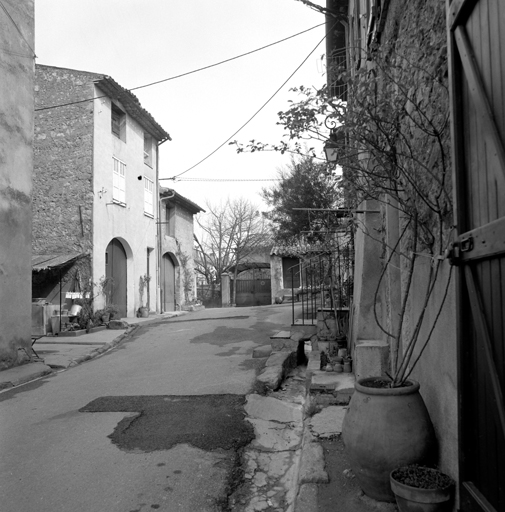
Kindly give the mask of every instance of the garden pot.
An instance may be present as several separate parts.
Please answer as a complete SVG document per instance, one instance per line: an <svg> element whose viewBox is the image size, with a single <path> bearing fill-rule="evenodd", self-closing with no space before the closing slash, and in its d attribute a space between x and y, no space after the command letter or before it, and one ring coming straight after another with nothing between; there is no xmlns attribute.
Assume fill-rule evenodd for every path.
<svg viewBox="0 0 505 512"><path fill-rule="evenodd" d="M103 323L108 323L110 320L110 314L106 313L108 314L103 314L101 317L102 324Z"/></svg>
<svg viewBox="0 0 505 512"><path fill-rule="evenodd" d="M147 318L149 315L149 309L146 307L140 307L139 310L139 316L142 318Z"/></svg>
<svg viewBox="0 0 505 512"><path fill-rule="evenodd" d="M397 470L392 471L390 475L390 483L392 491L395 495L397 504L400 512L450 512L452 509L452 502L454 487L454 482L448 477L433 469L423 468L424 471L429 471L443 475L447 481L443 486L435 488L422 488L407 484L401 481L396 474Z"/></svg>
<svg viewBox="0 0 505 512"><path fill-rule="evenodd" d="M415 463L428 463L435 454L436 441L433 427L426 407L419 392L419 383L410 380L406 386L397 388L381 387L369 387L375 383L389 383L388 379L378 377L362 379L357 382L343 423L342 436L352 469L361 488L370 497L379 501L395 502L395 498L390 486L390 474L393 469Z"/></svg>

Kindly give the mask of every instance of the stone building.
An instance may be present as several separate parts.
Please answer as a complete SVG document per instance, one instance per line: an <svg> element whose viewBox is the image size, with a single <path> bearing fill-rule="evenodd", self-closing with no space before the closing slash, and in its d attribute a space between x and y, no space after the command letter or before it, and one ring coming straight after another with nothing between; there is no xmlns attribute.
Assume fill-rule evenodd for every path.
<svg viewBox="0 0 505 512"><path fill-rule="evenodd" d="M371 113L388 113L395 123L378 163L362 143L354 143L362 152L354 161L340 161L345 173L351 168L360 178L362 188L369 168L386 174L393 158L404 166L391 182L393 186L381 196L361 201L357 216L354 299L350 346L354 355L356 378L394 373L405 354L413 354L404 367L421 386L420 390L434 426L438 447L438 466L457 481L455 509L497 511L505 508L505 477L502 454L505 449L505 354L503 316L505 297L503 293L505 161L505 77L496 70L505 69L505 54L502 47L505 6L498 0L468 2L429 0L405 2L398 0L327 0L330 46L348 75L348 84L359 83L359 94ZM391 193L406 168L412 181L400 194ZM342 89L339 72L329 74L328 90L334 92ZM360 108L351 88L345 91L354 113ZM360 131L375 135L364 116ZM421 199L411 211L404 208L414 196ZM419 342L409 346L409 340L418 335ZM374 125L385 126L376 115Z"/></svg>
<svg viewBox="0 0 505 512"><path fill-rule="evenodd" d="M33 252L40 262L40 256L57 257L61 263L68 254L69 261L77 255L87 255L81 262L89 261L89 269L81 268L70 280L65 278L62 301L103 278L113 278L110 301L118 306L122 317L133 317L140 306L146 305L152 310L160 311L159 286L159 256L157 248L158 224L158 191L159 145L170 139L169 135L141 105L135 96L106 75L37 64L35 79L35 128L34 143ZM146 275L152 277L144 293L139 289L140 277ZM99 294L95 299L95 309L104 306L105 297ZM52 289L56 289L60 284L54 279ZM46 283L45 290L50 293L51 284Z"/></svg>
<svg viewBox="0 0 505 512"><path fill-rule="evenodd" d="M161 311L171 311L181 308L186 303L196 299L196 276L194 270L194 252L193 245L194 221L193 216L204 211L201 207L171 189L160 188L160 250L161 274L160 278L161 288Z"/></svg>
<svg viewBox="0 0 505 512"><path fill-rule="evenodd" d="M25 362L30 354L31 298L31 208L33 155L32 148L33 126L34 36L34 0L4 0L0 14L0 115L0 330L0 370Z"/></svg>

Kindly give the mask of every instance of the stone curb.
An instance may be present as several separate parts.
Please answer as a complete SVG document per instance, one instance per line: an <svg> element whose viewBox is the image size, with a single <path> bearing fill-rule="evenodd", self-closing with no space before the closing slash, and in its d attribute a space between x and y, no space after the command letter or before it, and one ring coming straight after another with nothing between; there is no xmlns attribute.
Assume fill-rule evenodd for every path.
<svg viewBox="0 0 505 512"><path fill-rule="evenodd" d="M25 375L8 381L0 382L0 391L13 388L34 380L38 379L42 377L53 373L53 369L42 363L29 363L26 367L31 370L30 365L40 365L37 369L33 368L34 371L28 371Z"/></svg>
<svg viewBox="0 0 505 512"><path fill-rule="evenodd" d="M72 360L67 367L73 367L78 365L86 361L93 359L115 347L128 337L135 331L138 329L141 324L135 324L129 326L125 332L110 342L105 343L101 347L94 349L89 353Z"/></svg>

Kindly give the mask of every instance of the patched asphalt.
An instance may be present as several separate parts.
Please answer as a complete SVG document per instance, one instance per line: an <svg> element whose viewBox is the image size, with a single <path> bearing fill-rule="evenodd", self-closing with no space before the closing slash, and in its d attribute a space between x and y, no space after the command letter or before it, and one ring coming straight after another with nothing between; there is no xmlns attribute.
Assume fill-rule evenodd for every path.
<svg viewBox="0 0 505 512"><path fill-rule="evenodd" d="M178 396L115 396L101 397L94 400L78 411L83 412L113 412L136 413L136 415L122 419L109 437L123 451L136 451L151 452L159 450L168 450L179 444L187 444L206 451L225 450L238 450L251 442L254 438L254 430L251 424L246 420L244 411L245 397L240 395L224 394L220 395Z"/></svg>

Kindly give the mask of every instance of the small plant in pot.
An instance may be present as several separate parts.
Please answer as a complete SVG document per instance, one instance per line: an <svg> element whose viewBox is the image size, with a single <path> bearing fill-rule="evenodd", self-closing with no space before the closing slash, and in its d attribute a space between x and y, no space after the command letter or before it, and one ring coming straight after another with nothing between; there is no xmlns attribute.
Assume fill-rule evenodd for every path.
<svg viewBox="0 0 505 512"><path fill-rule="evenodd" d="M145 274L139 278L139 292L141 305L138 310L138 317L145 318L149 317L149 310L147 306L144 306L144 294L148 287L149 282L151 279L151 275Z"/></svg>
<svg viewBox="0 0 505 512"><path fill-rule="evenodd" d="M108 304L104 309L110 316L110 320L117 319L119 319L119 308L117 305L113 304Z"/></svg>
<svg viewBox="0 0 505 512"><path fill-rule="evenodd" d="M110 314L105 310L107 309L100 309L95 312L93 317L93 321L95 325L107 324L108 323L110 319Z"/></svg>
<svg viewBox="0 0 505 512"><path fill-rule="evenodd" d="M400 512L442 512L451 510L454 490L454 482L450 477L436 469L414 464L395 469L391 472L390 477L391 488L395 496Z"/></svg>

